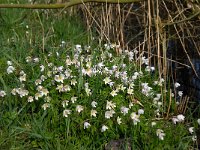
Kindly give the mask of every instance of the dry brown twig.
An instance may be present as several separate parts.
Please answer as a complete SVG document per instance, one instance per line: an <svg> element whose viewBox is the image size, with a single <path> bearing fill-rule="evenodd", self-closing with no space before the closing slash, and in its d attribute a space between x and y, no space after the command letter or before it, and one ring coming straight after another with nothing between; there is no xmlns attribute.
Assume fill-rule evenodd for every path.
<svg viewBox="0 0 200 150"><path fill-rule="evenodd" d="M0 4L0 8L15 8L32 9L55 9L66 8L81 4L90 2L103 3L111 3L115 4L122 3L130 3L137 2L141 2L144 0L71 0L68 2L64 3L48 4Z"/></svg>

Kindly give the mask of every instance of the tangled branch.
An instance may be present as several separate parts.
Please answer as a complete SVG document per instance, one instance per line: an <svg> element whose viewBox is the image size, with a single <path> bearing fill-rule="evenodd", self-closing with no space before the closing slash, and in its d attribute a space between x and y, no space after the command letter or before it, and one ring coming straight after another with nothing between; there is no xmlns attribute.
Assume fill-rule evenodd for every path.
<svg viewBox="0 0 200 150"><path fill-rule="evenodd" d="M32 9L56 9L72 7L72 6L81 4L90 2L105 3L127 3L140 2L145 0L70 0L69 2L58 4L59 3L55 4L0 4L0 8L15 8Z"/></svg>

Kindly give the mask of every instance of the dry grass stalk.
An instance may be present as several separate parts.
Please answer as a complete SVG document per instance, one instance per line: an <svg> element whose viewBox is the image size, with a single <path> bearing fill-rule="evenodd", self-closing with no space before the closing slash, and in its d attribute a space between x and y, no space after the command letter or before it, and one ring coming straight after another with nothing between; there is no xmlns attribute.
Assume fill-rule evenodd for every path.
<svg viewBox="0 0 200 150"><path fill-rule="evenodd" d="M185 114L188 107L188 103L190 98L187 96L183 97L181 97L179 104L177 107L177 113L181 114Z"/></svg>

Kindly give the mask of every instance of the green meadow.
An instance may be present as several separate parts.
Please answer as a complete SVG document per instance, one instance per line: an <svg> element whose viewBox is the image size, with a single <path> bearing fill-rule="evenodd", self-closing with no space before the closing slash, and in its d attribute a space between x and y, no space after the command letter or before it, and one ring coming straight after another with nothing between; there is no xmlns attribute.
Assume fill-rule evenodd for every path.
<svg viewBox="0 0 200 150"><path fill-rule="evenodd" d="M18 9L5 9L1 8L0 11L0 150L66 150L115 149L125 150L136 149L160 149L179 150L198 149L197 137L199 132L200 121L198 112L199 106L194 110L189 108L180 110L179 98L182 97L182 91L179 91L179 83L175 84L174 90L171 90L170 82L160 77L156 66L149 65L149 58L136 50L122 49L121 53L117 55L116 50L120 46L104 41L100 41L95 30L89 32L82 16L78 12L70 14L69 10L40 10Z"/></svg>

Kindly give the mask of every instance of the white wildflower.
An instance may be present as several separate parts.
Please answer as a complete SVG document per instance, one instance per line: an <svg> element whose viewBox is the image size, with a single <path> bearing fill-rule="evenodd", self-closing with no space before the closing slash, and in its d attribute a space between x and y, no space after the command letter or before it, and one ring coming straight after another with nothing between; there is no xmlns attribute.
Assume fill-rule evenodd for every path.
<svg viewBox="0 0 200 150"><path fill-rule="evenodd" d="M133 103L131 101L129 104L129 108L130 110L133 105Z"/></svg>
<svg viewBox="0 0 200 150"><path fill-rule="evenodd" d="M105 132L108 128L107 126L103 125L101 129L101 132Z"/></svg>
<svg viewBox="0 0 200 150"><path fill-rule="evenodd" d="M84 122L84 129L86 129L90 127L92 125L90 123L86 122Z"/></svg>
<svg viewBox="0 0 200 150"><path fill-rule="evenodd" d="M106 111L105 114L105 118L110 119L112 116L113 118L113 114L116 112L112 110L109 111Z"/></svg>
<svg viewBox="0 0 200 150"><path fill-rule="evenodd" d="M104 44L104 48L107 50L110 50L111 49L111 45L109 44Z"/></svg>
<svg viewBox="0 0 200 150"><path fill-rule="evenodd" d="M64 100L62 103L62 105L65 109L66 105L67 107L69 102L68 100Z"/></svg>
<svg viewBox="0 0 200 150"><path fill-rule="evenodd" d="M57 70L58 72L62 72L64 67L63 66L59 66L58 68L57 66Z"/></svg>
<svg viewBox="0 0 200 150"><path fill-rule="evenodd" d="M7 71L8 74L10 74L14 72L15 70L16 69L12 66L8 66Z"/></svg>
<svg viewBox="0 0 200 150"><path fill-rule="evenodd" d="M106 108L108 110L114 109L116 106L116 104L111 101L107 101Z"/></svg>
<svg viewBox="0 0 200 150"><path fill-rule="evenodd" d="M176 116L178 117L177 118L179 121L180 122L184 121L185 117L184 115L180 114Z"/></svg>
<svg viewBox="0 0 200 150"><path fill-rule="evenodd" d="M17 91L17 89L15 87L14 89L12 89L11 93L13 94L11 95L16 95Z"/></svg>
<svg viewBox="0 0 200 150"><path fill-rule="evenodd" d="M134 72L134 76L136 76L136 77L140 75L140 73L138 72Z"/></svg>
<svg viewBox="0 0 200 150"><path fill-rule="evenodd" d="M151 66L153 67L150 67L151 71L155 71L155 67Z"/></svg>
<svg viewBox="0 0 200 150"><path fill-rule="evenodd" d="M77 83L76 79L72 79L71 81L71 85L74 85L74 87Z"/></svg>
<svg viewBox="0 0 200 150"><path fill-rule="evenodd" d="M130 109L124 106L122 106L120 110L122 111L120 112L124 114L124 115L128 113L129 110Z"/></svg>
<svg viewBox="0 0 200 150"><path fill-rule="evenodd" d="M118 115L117 119L117 123L120 125L122 122L120 117Z"/></svg>
<svg viewBox="0 0 200 150"><path fill-rule="evenodd" d="M64 47L66 43L65 41L61 41L60 47Z"/></svg>
<svg viewBox="0 0 200 150"><path fill-rule="evenodd" d="M7 61L7 65L10 66L12 66L12 62L11 61Z"/></svg>
<svg viewBox="0 0 200 150"><path fill-rule="evenodd" d="M37 91L39 92L43 89L43 85L42 87L41 85L37 87Z"/></svg>
<svg viewBox="0 0 200 150"><path fill-rule="evenodd" d="M36 63L40 62L39 61L39 58L35 58L32 60Z"/></svg>
<svg viewBox="0 0 200 150"><path fill-rule="evenodd" d="M177 88L181 85L177 82L176 81L174 85L175 87L176 88Z"/></svg>
<svg viewBox="0 0 200 150"><path fill-rule="evenodd" d="M65 80L65 75L63 74L58 74L60 75L55 75L54 81L55 80L56 82L60 82L63 83L64 78Z"/></svg>
<svg viewBox="0 0 200 150"><path fill-rule="evenodd" d="M38 79L35 80L35 85L38 85L42 83L42 80Z"/></svg>
<svg viewBox="0 0 200 150"><path fill-rule="evenodd" d="M50 107L50 104L48 103L44 103L42 106L43 109L45 110Z"/></svg>
<svg viewBox="0 0 200 150"><path fill-rule="evenodd" d="M45 102L50 102L52 98L50 96L46 96L44 99Z"/></svg>
<svg viewBox="0 0 200 150"><path fill-rule="evenodd" d="M41 65L40 67L40 71L43 72L45 68L44 65Z"/></svg>
<svg viewBox="0 0 200 150"><path fill-rule="evenodd" d="M122 64L122 68L125 68L126 66L126 64ZM124 73L123 71L123 75L125 73L126 76L127 74L126 70Z"/></svg>
<svg viewBox="0 0 200 150"><path fill-rule="evenodd" d="M61 85L57 85L56 89L60 92L61 92L65 91L63 89L63 84L59 84Z"/></svg>
<svg viewBox="0 0 200 150"><path fill-rule="evenodd" d="M144 114L144 110L143 109L139 109L138 112L139 115Z"/></svg>
<svg viewBox="0 0 200 150"><path fill-rule="evenodd" d="M111 88L114 84L114 82L109 82L108 84Z"/></svg>
<svg viewBox="0 0 200 150"><path fill-rule="evenodd" d="M178 91L178 94L181 98L183 94L183 91Z"/></svg>
<svg viewBox="0 0 200 150"><path fill-rule="evenodd" d="M33 96L29 96L28 98L28 102L33 102L34 100Z"/></svg>
<svg viewBox="0 0 200 150"><path fill-rule="evenodd" d="M74 103L77 101L77 97L71 97L71 102Z"/></svg>
<svg viewBox="0 0 200 150"><path fill-rule="evenodd" d="M136 124L141 121L139 119L139 115L137 115L134 111L132 114L131 112L131 116L130 114L132 120L133 120L134 125L138 125Z"/></svg>
<svg viewBox="0 0 200 150"><path fill-rule="evenodd" d="M42 74L40 78L42 82L43 81L46 79L47 79L47 77L43 75Z"/></svg>
<svg viewBox="0 0 200 150"><path fill-rule="evenodd" d="M101 62L96 65L100 68L101 68L105 66L103 63L104 62Z"/></svg>
<svg viewBox="0 0 200 150"><path fill-rule="evenodd" d="M198 136L194 135L192 137L193 142L196 142L197 141L197 137Z"/></svg>
<svg viewBox="0 0 200 150"><path fill-rule="evenodd" d="M66 117L68 117L69 114L71 114L71 110L67 109L66 108L63 112L63 116Z"/></svg>
<svg viewBox="0 0 200 150"><path fill-rule="evenodd" d="M44 96L39 92L38 91L35 95L35 100L37 100L41 97Z"/></svg>
<svg viewBox="0 0 200 150"><path fill-rule="evenodd" d="M85 83L85 88L89 88L89 83Z"/></svg>
<svg viewBox="0 0 200 150"><path fill-rule="evenodd" d="M80 105L77 105L76 108L76 110L79 114L82 110L83 112L84 107Z"/></svg>
<svg viewBox="0 0 200 150"><path fill-rule="evenodd" d="M151 95L150 94L150 92L152 88L148 86L148 83L143 83L141 84L142 88L142 93L147 96Z"/></svg>
<svg viewBox="0 0 200 150"><path fill-rule="evenodd" d="M133 89L132 88L128 88L127 90L127 94L132 95L133 93Z"/></svg>
<svg viewBox="0 0 200 150"><path fill-rule="evenodd" d="M114 90L110 93L113 97L117 95L117 91L115 90Z"/></svg>
<svg viewBox="0 0 200 150"><path fill-rule="evenodd" d="M126 88L125 86L121 85L120 88L123 92Z"/></svg>
<svg viewBox="0 0 200 150"><path fill-rule="evenodd" d="M17 92L21 98L22 97L23 97L28 95L29 91L21 88L18 88Z"/></svg>
<svg viewBox="0 0 200 150"><path fill-rule="evenodd" d="M92 117L96 117L97 111L92 109L91 112L91 117L94 116Z"/></svg>
<svg viewBox="0 0 200 150"><path fill-rule="evenodd" d="M71 86L67 85L65 85L64 87L63 85L62 92L66 92L71 90Z"/></svg>
<svg viewBox="0 0 200 150"><path fill-rule="evenodd" d="M6 96L6 92L2 90L0 92L0 97L5 97Z"/></svg>
<svg viewBox="0 0 200 150"><path fill-rule="evenodd" d="M130 83L129 88L133 89L135 85L134 83Z"/></svg>
<svg viewBox="0 0 200 150"><path fill-rule="evenodd" d="M175 117L173 117L172 120L173 123L175 124L180 121Z"/></svg>
<svg viewBox="0 0 200 150"><path fill-rule="evenodd" d="M66 65L69 66L73 63L72 62L70 58L67 58L65 62Z"/></svg>
<svg viewBox="0 0 200 150"><path fill-rule="evenodd" d="M156 135L158 136L160 140L164 140L164 138L165 134L163 130L159 129L156 130Z"/></svg>
<svg viewBox="0 0 200 150"><path fill-rule="evenodd" d="M104 84L108 84L110 81L111 83L111 81L110 77L106 77L103 81L106 83Z"/></svg>
<svg viewBox="0 0 200 150"><path fill-rule="evenodd" d="M191 127L188 129L191 135L192 134L194 133L194 127Z"/></svg>
<svg viewBox="0 0 200 150"><path fill-rule="evenodd" d="M146 59L145 55L143 58L142 56L142 64L144 64L148 65L149 61L147 57Z"/></svg>
<svg viewBox="0 0 200 150"><path fill-rule="evenodd" d="M92 103L91 104L93 108L96 108L97 102L96 101L92 101Z"/></svg>
<svg viewBox="0 0 200 150"><path fill-rule="evenodd" d="M79 44L75 45L76 50L79 52L81 52L82 48L81 50L81 45L77 45Z"/></svg>
<svg viewBox="0 0 200 150"><path fill-rule="evenodd" d="M42 96L47 96L49 92L48 89L44 88L42 88L40 92Z"/></svg>
<svg viewBox="0 0 200 150"><path fill-rule="evenodd" d="M155 82L152 84L157 85L160 83L158 81L153 81Z"/></svg>
<svg viewBox="0 0 200 150"><path fill-rule="evenodd" d="M116 71L118 67L119 66L113 65L112 68L115 72Z"/></svg>
<svg viewBox="0 0 200 150"><path fill-rule="evenodd" d="M64 73L66 77L66 78L70 78L71 76L71 72L73 72L69 69L66 69Z"/></svg>
<svg viewBox="0 0 200 150"><path fill-rule="evenodd" d="M91 93L91 89L87 88L85 88L85 91L88 97L89 96L93 93Z"/></svg>
<svg viewBox="0 0 200 150"><path fill-rule="evenodd" d="M157 116L159 117L160 115L160 110L158 109L154 111Z"/></svg>

